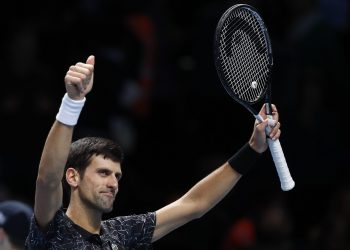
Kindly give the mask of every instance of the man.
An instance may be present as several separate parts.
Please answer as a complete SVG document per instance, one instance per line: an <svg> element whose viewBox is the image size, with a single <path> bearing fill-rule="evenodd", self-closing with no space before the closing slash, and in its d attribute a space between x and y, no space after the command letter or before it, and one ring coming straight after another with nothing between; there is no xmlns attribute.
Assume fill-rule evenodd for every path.
<svg viewBox="0 0 350 250"><path fill-rule="evenodd" d="M199 182L183 196L174 202L154 212L137 215L117 217L102 221L102 214L112 211L115 197L118 191L118 184L122 175L121 164L123 156L118 145L107 139L94 137L83 138L72 143L73 131L85 102L86 96L91 90L93 86L93 81L95 60L94 56L89 56L85 63L80 62L70 67L65 77L66 93L62 100L61 106L45 143L40 162L36 184L34 215L29 235L26 242L27 249L152 249L152 243L179 227L192 220L201 217L220 201L235 185L240 178L267 148L265 129L267 125L267 119L260 124L256 123L249 143L245 144L242 149L221 166ZM63 190L61 180L64 176L64 185L69 187L70 199L68 209L63 211L62 204ZM280 134L277 109L273 105L273 116L276 123L269 136L273 139L279 138ZM265 119L265 110L263 106L260 113Z"/></svg>
<svg viewBox="0 0 350 250"><path fill-rule="evenodd" d="M23 202L15 200L9 200L7 201L0 202L0 250L19 250L24 249L25 240L29 231L30 221L33 214L32 208L27 204Z"/></svg>

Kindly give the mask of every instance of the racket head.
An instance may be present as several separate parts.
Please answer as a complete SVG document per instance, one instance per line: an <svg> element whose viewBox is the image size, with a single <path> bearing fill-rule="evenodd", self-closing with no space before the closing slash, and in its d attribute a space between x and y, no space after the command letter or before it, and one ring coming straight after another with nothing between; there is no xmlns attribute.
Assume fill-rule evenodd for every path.
<svg viewBox="0 0 350 250"><path fill-rule="evenodd" d="M214 46L214 60L216 69L220 80L225 89L230 96L237 101L253 112L251 106L256 103L262 100L266 93L271 88L269 87L273 62L273 57L271 43L267 29L263 20L255 8L246 4L237 4L226 10L219 20L215 31Z"/></svg>

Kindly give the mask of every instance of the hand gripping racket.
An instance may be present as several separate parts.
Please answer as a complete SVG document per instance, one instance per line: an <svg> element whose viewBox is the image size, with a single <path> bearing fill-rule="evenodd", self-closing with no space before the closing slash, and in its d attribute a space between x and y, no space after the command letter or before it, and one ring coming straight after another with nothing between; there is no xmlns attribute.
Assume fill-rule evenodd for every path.
<svg viewBox="0 0 350 250"><path fill-rule="evenodd" d="M265 97L266 108L266 112L269 118L272 119L271 98L271 75L273 63L273 57L271 44L267 29L263 20L255 8L246 4L238 4L229 8L221 17L216 27L214 43L214 50L215 64L220 81L230 96L252 113L257 120L262 122L262 118L253 106ZM268 144L276 167L282 190L286 191L290 190L296 185L290 174L281 145L278 139L274 141L268 138ZM269 134L270 127L268 127L267 134Z"/></svg>

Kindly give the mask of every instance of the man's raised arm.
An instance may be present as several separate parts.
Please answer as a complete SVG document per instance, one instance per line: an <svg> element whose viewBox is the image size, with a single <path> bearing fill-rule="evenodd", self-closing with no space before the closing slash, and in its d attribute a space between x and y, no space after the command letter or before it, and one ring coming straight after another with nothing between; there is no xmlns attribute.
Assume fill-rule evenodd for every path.
<svg viewBox="0 0 350 250"><path fill-rule="evenodd" d="M84 105L86 94L91 91L93 84L93 76L95 60L94 56L89 56L85 63L79 62L74 65L70 66L64 79L65 81L66 93L63 98L60 108L56 117L56 120L51 128L46 140L41 157L38 172L36 183L34 212L36 219L40 227L44 230L53 218L58 209L62 206L63 194L63 190L61 181L64 174L64 170L71 144L74 126L76 125L81 111Z"/></svg>

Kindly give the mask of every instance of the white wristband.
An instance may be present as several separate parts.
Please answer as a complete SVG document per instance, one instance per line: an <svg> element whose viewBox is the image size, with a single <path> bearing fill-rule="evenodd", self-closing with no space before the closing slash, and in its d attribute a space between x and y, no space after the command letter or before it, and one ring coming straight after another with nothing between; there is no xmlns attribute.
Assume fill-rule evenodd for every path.
<svg viewBox="0 0 350 250"><path fill-rule="evenodd" d="M85 96L84 99L80 100L74 100L70 98L69 97L67 93L66 93L62 99L62 102L58 112L56 116L56 120L66 125L72 126L76 125L82 109L86 100Z"/></svg>

